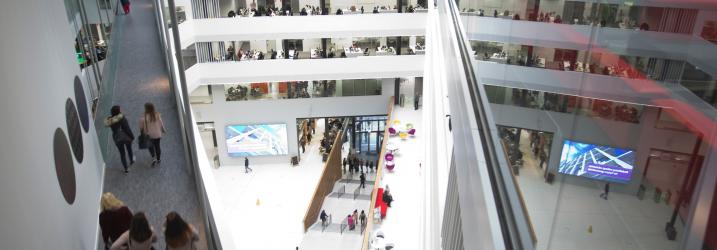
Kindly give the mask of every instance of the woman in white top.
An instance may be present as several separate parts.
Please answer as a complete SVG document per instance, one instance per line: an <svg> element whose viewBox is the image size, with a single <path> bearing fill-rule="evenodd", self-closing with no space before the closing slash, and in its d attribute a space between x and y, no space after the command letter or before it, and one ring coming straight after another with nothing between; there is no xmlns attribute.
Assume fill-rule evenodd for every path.
<svg viewBox="0 0 717 250"><path fill-rule="evenodd" d="M137 212L132 218L130 225L130 229L124 232L111 246L110 250L148 250L153 249L153 243L156 242L156 237L146 218L145 214L142 212Z"/></svg>
<svg viewBox="0 0 717 250"><path fill-rule="evenodd" d="M185 222L177 212L171 212L166 216L166 220L164 224L164 232L167 250L192 250L197 249L194 243L200 239L197 231L192 225Z"/></svg>
<svg viewBox="0 0 717 250"><path fill-rule="evenodd" d="M140 124L139 126L142 132L148 135L150 144L149 149L150 153L153 158L152 166L159 165L161 162L161 153L160 140L162 136L166 131L162 121L160 113L156 111L154 105L151 103L146 103L144 116L140 120Z"/></svg>

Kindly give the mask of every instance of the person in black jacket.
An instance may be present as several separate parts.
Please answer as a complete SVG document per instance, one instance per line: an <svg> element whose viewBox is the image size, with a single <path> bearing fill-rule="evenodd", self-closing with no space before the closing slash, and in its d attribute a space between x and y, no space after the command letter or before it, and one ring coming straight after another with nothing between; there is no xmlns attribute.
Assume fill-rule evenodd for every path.
<svg viewBox="0 0 717 250"><path fill-rule="evenodd" d="M131 145L134 139L134 136L131 130L128 122L124 115L120 112L120 107L115 105L111 109L111 115L105 119L105 125L111 128L112 132L112 138L120 153L120 158L124 168L124 174L128 173L128 167L125 155L127 153L129 157L130 162L129 166L134 164L134 159Z"/></svg>

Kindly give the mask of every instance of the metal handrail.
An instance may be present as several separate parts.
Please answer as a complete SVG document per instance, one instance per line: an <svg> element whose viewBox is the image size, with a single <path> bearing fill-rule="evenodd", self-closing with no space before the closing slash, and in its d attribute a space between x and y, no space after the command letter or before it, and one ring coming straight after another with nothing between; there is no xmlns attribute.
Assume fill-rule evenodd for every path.
<svg viewBox="0 0 717 250"><path fill-rule="evenodd" d="M339 199L342 195L346 193L346 185L342 185L342 187L341 185L337 192L338 193L338 197Z"/></svg>
<svg viewBox="0 0 717 250"><path fill-rule="evenodd" d="M467 41L458 10L457 2L451 0L443 1L446 5L453 26L457 43L456 47L460 62L463 66L462 71L466 80L465 85L468 91L463 94L468 96L469 101L466 112L472 112L475 116L475 124L469 124L479 133L480 147L484 156L485 163L496 208L501 232L506 249L532 249L531 240L524 225L525 222L519 222L517 216L523 212L514 206L521 206L515 203L516 196L515 189L508 188L508 183L512 175L507 167L502 168L498 155L500 149L494 138L495 125L489 121L489 111L481 94L481 86L476 78L471 59L471 54L468 49L470 45Z"/></svg>
<svg viewBox="0 0 717 250"><path fill-rule="evenodd" d="M353 192L353 200L356 200L357 197L360 193L361 185L357 186Z"/></svg>

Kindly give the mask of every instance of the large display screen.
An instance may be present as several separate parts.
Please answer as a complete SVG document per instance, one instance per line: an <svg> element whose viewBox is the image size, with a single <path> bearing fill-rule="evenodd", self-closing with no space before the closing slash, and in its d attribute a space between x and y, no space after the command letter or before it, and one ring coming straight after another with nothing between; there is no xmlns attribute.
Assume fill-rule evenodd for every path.
<svg viewBox="0 0 717 250"><path fill-rule="evenodd" d="M625 183L630 181L634 167L635 157L635 151L627 149L623 149L565 140L563 146L558 172L566 174L585 177L604 181Z"/></svg>
<svg viewBox="0 0 717 250"><path fill-rule="evenodd" d="M227 149L229 156L234 157L261 156L274 155L288 155L287 128L286 124L259 124L257 125L232 125L226 126L225 133Z"/></svg>

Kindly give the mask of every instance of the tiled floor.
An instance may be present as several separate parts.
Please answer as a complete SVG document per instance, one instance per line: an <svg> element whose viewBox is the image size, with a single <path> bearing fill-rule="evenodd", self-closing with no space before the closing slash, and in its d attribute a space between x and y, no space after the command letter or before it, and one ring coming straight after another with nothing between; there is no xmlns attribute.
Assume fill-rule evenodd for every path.
<svg viewBox="0 0 717 250"><path fill-rule="evenodd" d="M135 135L139 135L139 119L142 115L144 102L153 102L160 113L167 131L161 140L162 154L162 163L160 167L150 167L151 161L148 151L138 149L133 144L136 163L129 168L130 173L125 175L115 145L109 145L109 155L106 159L106 166L103 192L112 192L127 204L133 212L144 211L158 235L162 235L162 227L165 214L176 210L184 219L193 224L200 230L201 239L198 245L199 249L206 249L203 220L201 215L194 177L185 159L175 98L171 93L158 33L152 1L146 0L138 0L132 2L132 9L129 15L118 16L116 25L121 27L122 39L118 41L118 49L113 56L118 56L117 74L114 85L114 95L102 98L111 98L113 105L120 105ZM164 237L161 236L155 245L156 249L164 249ZM108 114L110 110L100 110L100 117Z"/></svg>
<svg viewBox="0 0 717 250"><path fill-rule="evenodd" d="M395 167L394 171L383 170L383 178L381 186L385 188L387 184L393 197L392 207L388 209L387 216L380 224L375 224L377 228L383 231L387 241L395 244L397 249L419 249L419 239L421 239L420 214L421 200L423 196L421 187L423 183L422 173L423 169L419 165L423 160L424 151L423 141L421 137L422 125L421 109L415 111L411 104L404 107L395 106L392 120L400 120L400 124L394 126L399 128L405 126L406 123L412 123L418 132L415 137L410 137L406 139L401 139L397 136L390 138L388 143L396 145L399 149L395 156Z"/></svg>
<svg viewBox="0 0 717 250"><path fill-rule="evenodd" d="M556 180L552 185L543 182L543 170L537 167L537 161L530 150L528 133L523 131L520 148L523 153L525 163L517 177L537 238L537 249L573 250L578 249L584 250L641 249L662 249L667 250L677 249L682 231L678 225L678 237L676 241L667 240L664 228L673 210L663 203L656 203L647 197L641 201L633 194L610 192L608 201L598 197L602 192L602 182L595 181L595 186L590 188L564 182L562 178L582 178L570 176L556 176Z"/></svg>
<svg viewBox="0 0 717 250"><path fill-rule="evenodd" d="M316 134L306 149L298 166L290 166L287 161L271 164L252 164L253 172L245 173L244 166L222 166L214 171L215 179L224 201L226 214L231 222L235 245L237 249L294 249L299 246L304 235L303 220L308 204L311 199L323 169L323 164L319 150L319 143L323 136L324 122L319 120L317 124Z"/></svg>

